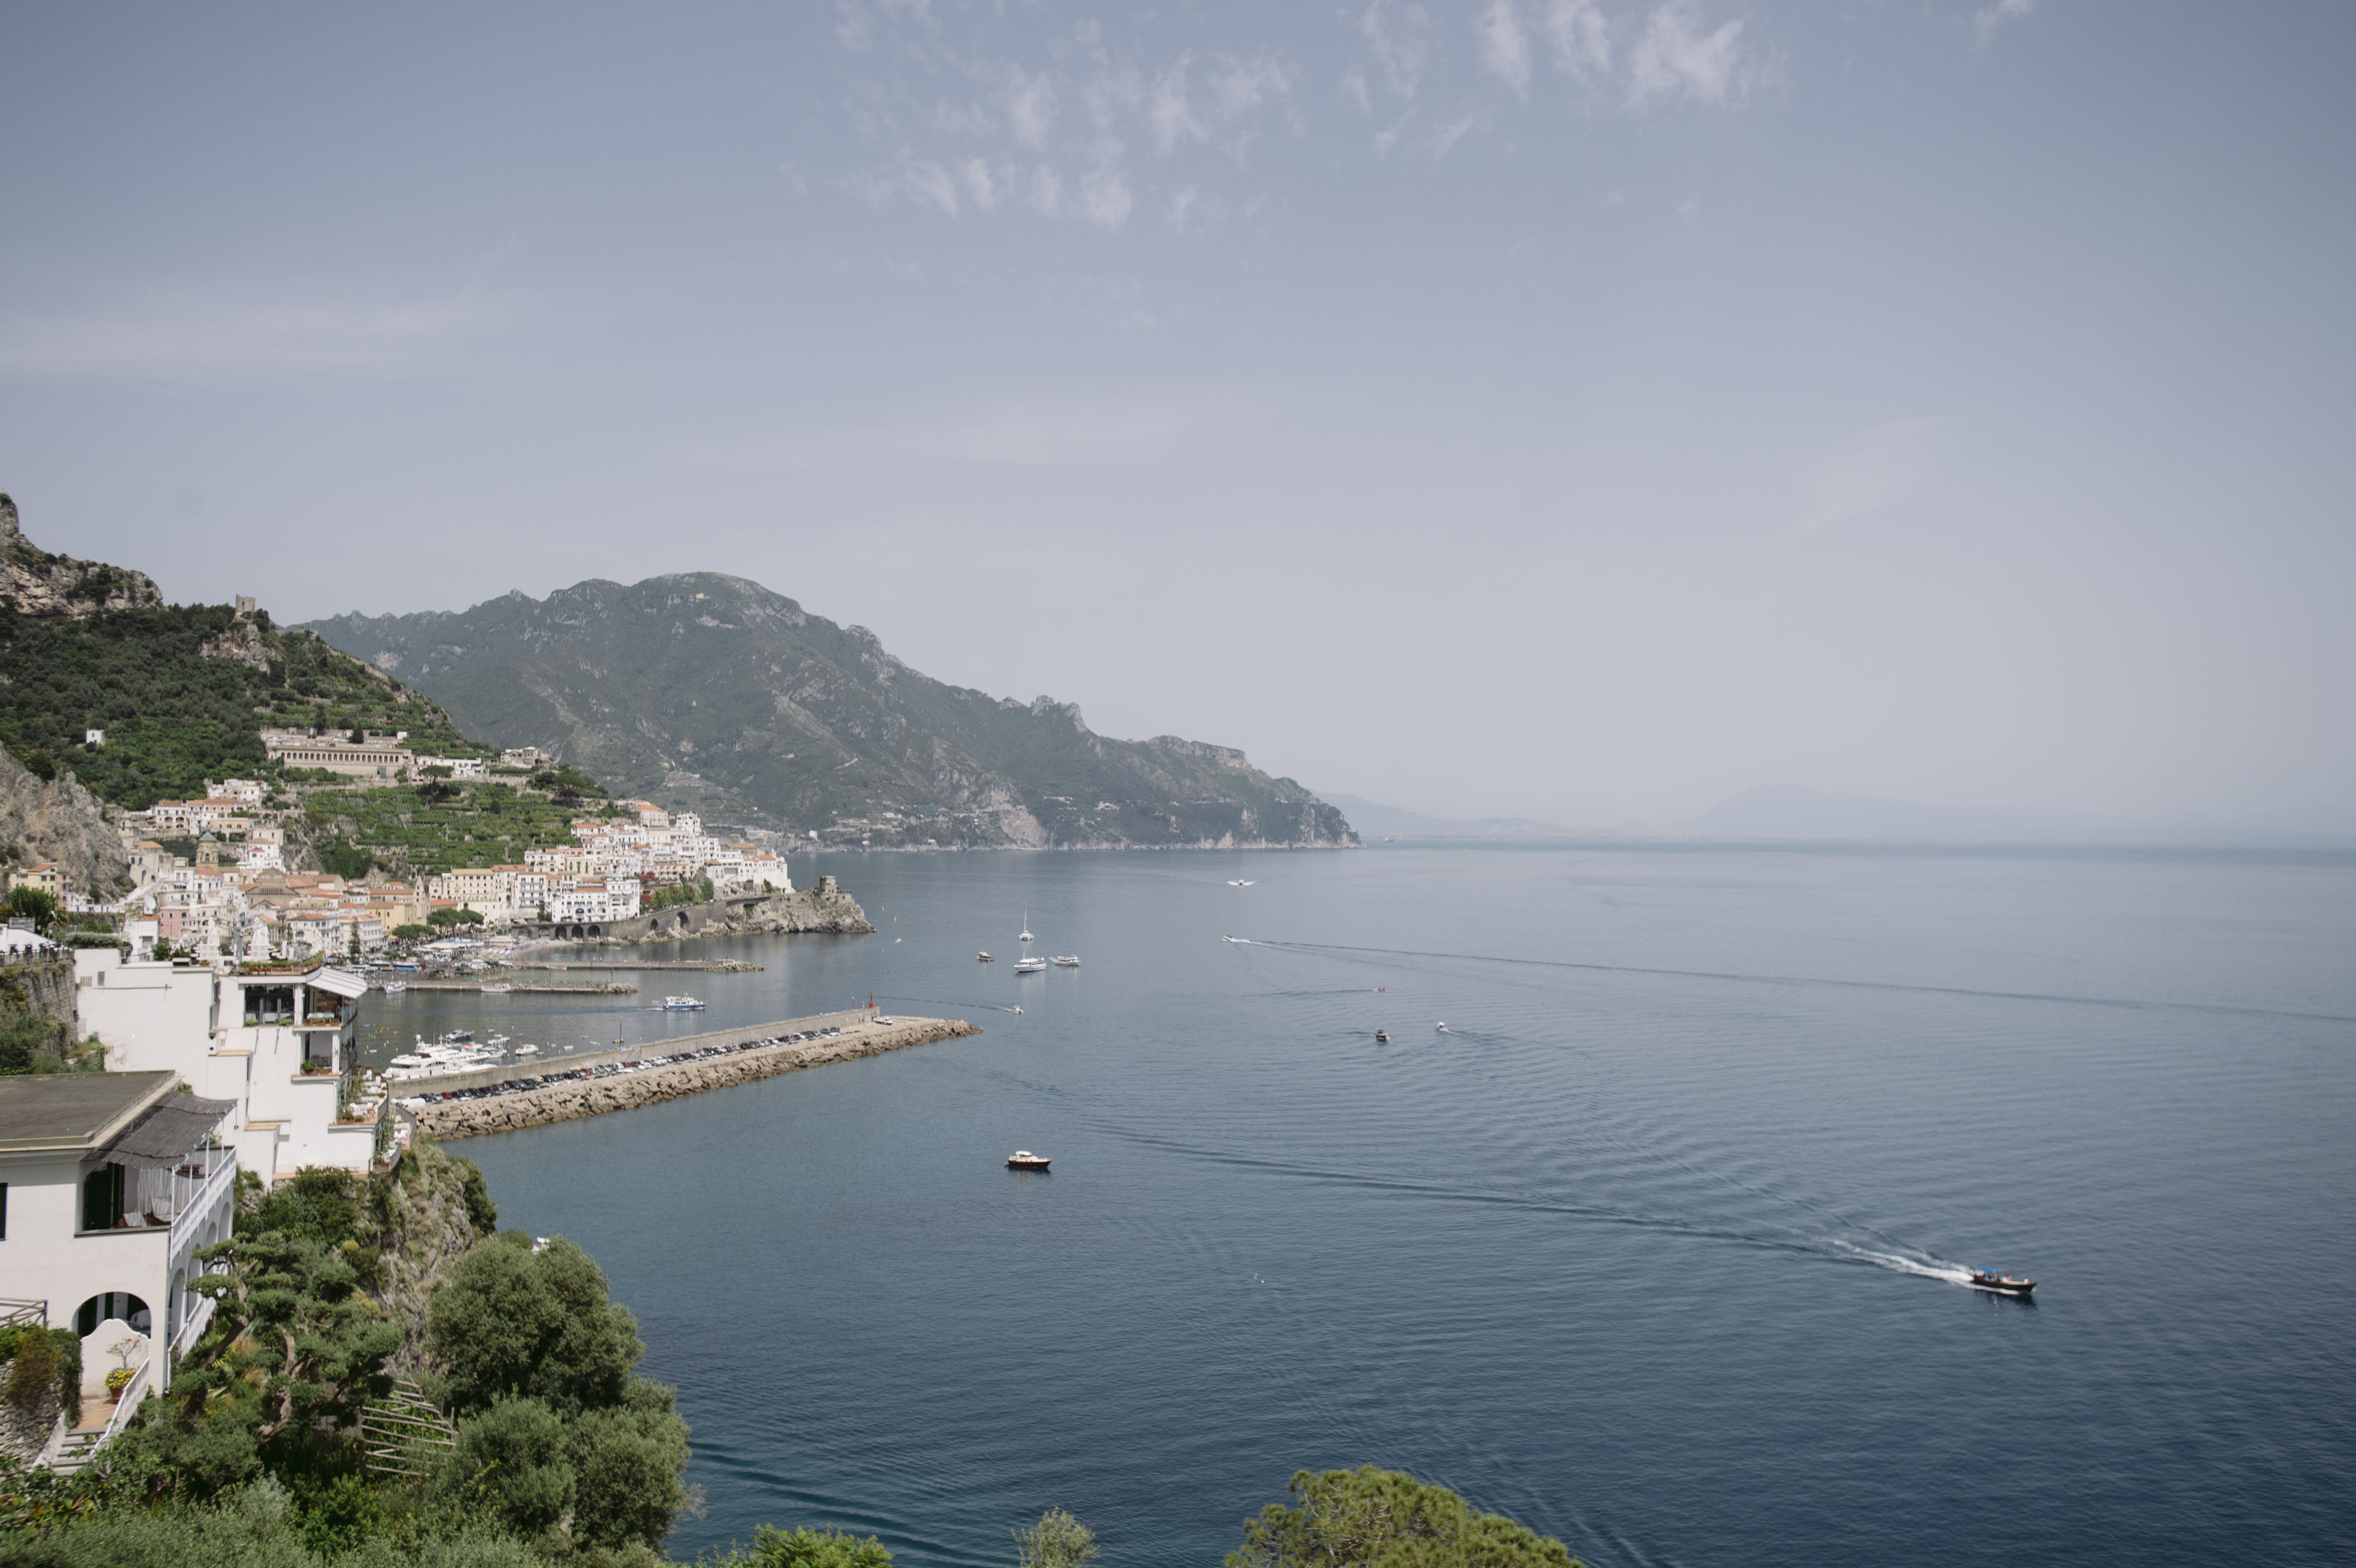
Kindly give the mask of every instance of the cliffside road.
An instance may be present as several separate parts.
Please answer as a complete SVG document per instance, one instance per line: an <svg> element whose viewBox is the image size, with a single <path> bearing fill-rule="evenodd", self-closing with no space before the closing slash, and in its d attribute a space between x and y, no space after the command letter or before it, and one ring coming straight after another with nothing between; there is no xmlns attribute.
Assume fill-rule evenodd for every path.
<svg viewBox="0 0 2356 1568"><path fill-rule="evenodd" d="M439 1141L484 1134L627 1110L795 1070L981 1033L978 1027L963 1021L897 1017L891 1026L867 1022L864 1013L850 1013L758 1026L664 1043L663 1049L672 1054L707 1044L727 1048L744 1041L836 1026L844 1032L818 1039L742 1049L705 1060L651 1067L586 1080L573 1080L482 1100L430 1103L412 1113L421 1131ZM561 1058L543 1066L562 1070L580 1064Z"/></svg>

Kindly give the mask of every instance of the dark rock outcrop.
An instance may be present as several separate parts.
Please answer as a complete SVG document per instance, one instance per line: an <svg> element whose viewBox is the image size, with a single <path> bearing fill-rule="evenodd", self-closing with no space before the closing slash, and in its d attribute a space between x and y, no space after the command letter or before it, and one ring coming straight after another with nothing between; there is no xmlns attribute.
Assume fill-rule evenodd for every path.
<svg viewBox="0 0 2356 1568"><path fill-rule="evenodd" d="M83 561L43 552L22 535L16 506L8 495L0 492L0 600L22 615L81 617L106 611L160 605L164 600L155 584L143 573L100 563Z"/></svg>

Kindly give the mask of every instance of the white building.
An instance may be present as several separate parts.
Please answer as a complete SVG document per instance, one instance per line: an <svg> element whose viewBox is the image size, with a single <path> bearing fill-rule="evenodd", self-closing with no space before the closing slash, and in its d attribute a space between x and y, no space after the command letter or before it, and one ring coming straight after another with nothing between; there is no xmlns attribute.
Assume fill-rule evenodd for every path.
<svg viewBox="0 0 2356 1568"><path fill-rule="evenodd" d="M80 1026L104 1042L111 1069L176 1072L201 1094L232 1102L222 1131L244 1165L270 1184L308 1165L365 1171L373 1154L373 1113L347 1121L347 1072L355 1061L358 1002L367 990L362 978L311 961L272 965L248 964L230 973L184 962L127 961L116 949L94 949L75 952Z"/></svg>
<svg viewBox="0 0 2356 1568"><path fill-rule="evenodd" d="M448 768L452 779L481 779L488 777L488 763L482 757L454 757L420 755L414 758L414 768L421 776L426 768L437 767Z"/></svg>
<svg viewBox="0 0 2356 1568"><path fill-rule="evenodd" d="M233 1112L230 1102L176 1092L183 1080L170 1069L0 1077L0 1278L14 1307L34 1303L46 1325L82 1335L84 1398L104 1402L103 1380L123 1345L137 1375L121 1399L126 1413L149 1391L167 1386L174 1363L199 1336L215 1305L185 1287L206 1268L191 1255L231 1233L237 1160L216 1134Z"/></svg>

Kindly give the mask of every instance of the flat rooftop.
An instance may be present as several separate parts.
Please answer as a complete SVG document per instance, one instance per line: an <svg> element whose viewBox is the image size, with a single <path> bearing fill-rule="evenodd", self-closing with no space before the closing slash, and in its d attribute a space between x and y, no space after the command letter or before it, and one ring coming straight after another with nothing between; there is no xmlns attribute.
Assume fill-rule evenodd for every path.
<svg viewBox="0 0 2356 1568"><path fill-rule="evenodd" d="M0 1152L91 1148L168 1090L178 1076L168 1070L118 1073L60 1073L0 1076Z"/></svg>

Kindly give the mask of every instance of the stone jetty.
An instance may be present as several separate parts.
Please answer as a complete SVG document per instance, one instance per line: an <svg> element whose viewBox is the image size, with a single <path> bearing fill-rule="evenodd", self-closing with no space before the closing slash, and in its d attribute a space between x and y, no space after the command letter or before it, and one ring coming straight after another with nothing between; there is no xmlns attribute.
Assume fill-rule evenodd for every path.
<svg viewBox="0 0 2356 1568"><path fill-rule="evenodd" d="M716 1046L726 1053L695 1061L674 1062L474 1099L430 1102L412 1112L419 1129L438 1141L490 1133L631 1109L806 1068L978 1034L980 1029L964 1021L896 1016L887 1025L861 1011L655 1042L640 1049L675 1055ZM531 1068L555 1073L577 1069L592 1058L558 1058L507 1069L508 1082L529 1075ZM830 1026L841 1031L787 1044L745 1044L791 1034L812 1034ZM472 1086L491 1088L498 1074L487 1072L467 1076ZM638 1052L598 1053L599 1063L626 1062ZM450 1087L434 1079L414 1084L420 1090Z"/></svg>

